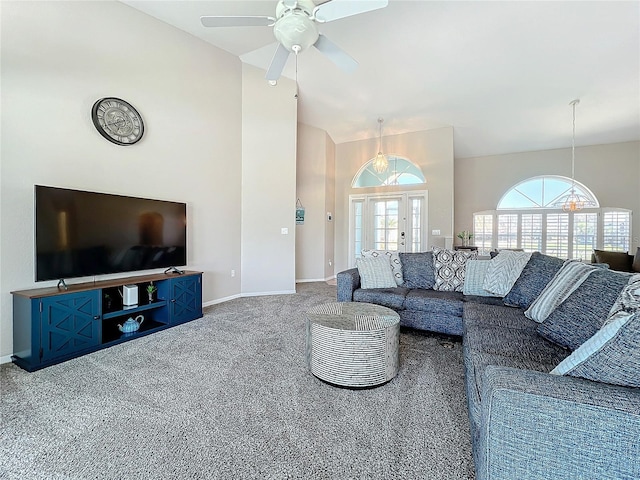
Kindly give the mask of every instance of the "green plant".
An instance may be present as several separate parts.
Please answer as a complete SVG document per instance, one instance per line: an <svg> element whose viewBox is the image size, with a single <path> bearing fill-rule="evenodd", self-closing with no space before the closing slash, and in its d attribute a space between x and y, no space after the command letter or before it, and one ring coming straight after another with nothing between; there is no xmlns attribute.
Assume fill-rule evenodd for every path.
<svg viewBox="0 0 640 480"><path fill-rule="evenodd" d="M470 239L473 237L473 233L472 233L468 231L463 231L457 234L457 236L458 238L463 239Z"/></svg>
<svg viewBox="0 0 640 480"><path fill-rule="evenodd" d="M156 291L157 291L157 287L151 282L146 288L147 293L151 295L152 294Z"/></svg>

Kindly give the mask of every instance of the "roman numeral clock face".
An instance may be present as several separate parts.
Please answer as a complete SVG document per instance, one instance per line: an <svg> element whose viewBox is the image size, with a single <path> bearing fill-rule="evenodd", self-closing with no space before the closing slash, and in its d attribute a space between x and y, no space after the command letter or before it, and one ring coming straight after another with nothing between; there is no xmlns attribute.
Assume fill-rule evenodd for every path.
<svg viewBox="0 0 640 480"><path fill-rule="evenodd" d="M101 135L108 140L118 145L132 145L140 140L144 132L144 127L142 119L140 115L132 105L125 101L114 97L108 97L97 100L92 109L92 119L96 128Z"/></svg>

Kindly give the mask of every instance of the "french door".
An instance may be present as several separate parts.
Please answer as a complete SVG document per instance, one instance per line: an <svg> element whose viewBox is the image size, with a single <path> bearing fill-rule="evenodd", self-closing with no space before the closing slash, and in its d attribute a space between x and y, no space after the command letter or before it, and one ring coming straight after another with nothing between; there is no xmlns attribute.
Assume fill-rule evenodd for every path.
<svg viewBox="0 0 640 480"><path fill-rule="evenodd" d="M363 249L390 250L402 252L418 252L424 250L426 243L426 233L427 191L400 192L386 195L375 194L350 196L349 245L349 260L350 266L355 266L355 260L359 258Z"/></svg>

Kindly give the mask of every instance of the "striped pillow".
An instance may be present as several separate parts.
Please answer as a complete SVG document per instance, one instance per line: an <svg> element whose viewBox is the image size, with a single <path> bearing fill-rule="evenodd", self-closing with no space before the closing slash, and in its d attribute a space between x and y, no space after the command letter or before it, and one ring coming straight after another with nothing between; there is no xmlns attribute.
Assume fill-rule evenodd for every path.
<svg viewBox="0 0 640 480"><path fill-rule="evenodd" d="M549 283L531 305L524 313L526 317L540 323L547 319L548 316L578 288L595 269L595 268L576 260L567 260Z"/></svg>
<svg viewBox="0 0 640 480"><path fill-rule="evenodd" d="M585 342L551 371L551 374L579 377L594 381L632 387L640 387L640 310L633 314L629 313L615 317L612 321L607 323L593 336Z"/></svg>
<svg viewBox="0 0 640 480"><path fill-rule="evenodd" d="M356 260L356 264L361 280L361 289L387 288L393 288L397 287L391 268L391 264L386 256L376 256L378 257L360 258Z"/></svg>
<svg viewBox="0 0 640 480"><path fill-rule="evenodd" d="M495 296L495 295L485 290L483 286L485 276L491 260L470 260L466 262L463 290L463 295L486 296Z"/></svg>
<svg viewBox="0 0 640 480"><path fill-rule="evenodd" d="M389 260L396 284L399 286L404 283L402 263L401 263L398 251L374 250L362 250L361 255L365 258L381 256L386 256Z"/></svg>

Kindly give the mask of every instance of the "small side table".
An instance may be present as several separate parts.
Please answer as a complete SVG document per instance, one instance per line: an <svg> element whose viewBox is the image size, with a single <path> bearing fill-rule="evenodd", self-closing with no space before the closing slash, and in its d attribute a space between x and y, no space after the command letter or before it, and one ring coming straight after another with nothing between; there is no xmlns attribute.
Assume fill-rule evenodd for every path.
<svg viewBox="0 0 640 480"><path fill-rule="evenodd" d="M475 246L454 246L454 250L459 251L457 250L462 250L477 251L479 247Z"/></svg>
<svg viewBox="0 0 640 480"><path fill-rule="evenodd" d="M372 387L387 382L396 376L399 368L399 315L391 309L377 305L357 302L340 302L324 304L314 307L307 312L306 354L308 367L313 375L331 384L348 387Z"/></svg>

